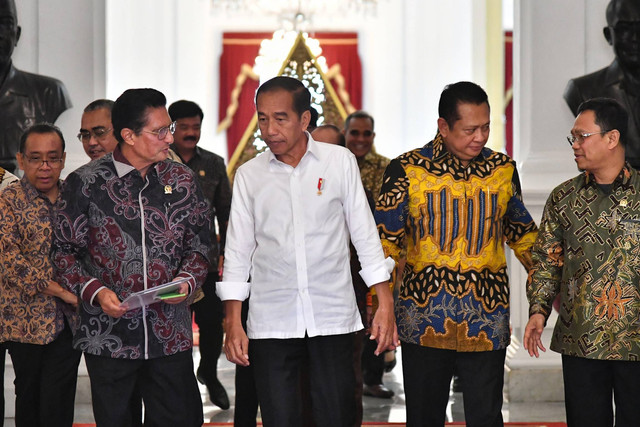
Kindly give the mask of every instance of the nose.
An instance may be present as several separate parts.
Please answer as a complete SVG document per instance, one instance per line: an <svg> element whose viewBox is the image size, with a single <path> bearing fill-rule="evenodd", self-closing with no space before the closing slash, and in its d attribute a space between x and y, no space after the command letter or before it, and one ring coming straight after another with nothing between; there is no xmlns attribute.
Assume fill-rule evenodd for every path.
<svg viewBox="0 0 640 427"><path fill-rule="evenodd" d="M488 139L489 133L489 128L479 127L478 127L474 133L474 139L478 141L484 141Z"/></svg>
<svg viewBox="0 0 640 427"><path fill-rule="evenodd" d="M276 126L276 122L273 120L269 120L266 126L266 129L267 135L274 135L277 133Z"/></svg>
<svg viewBox="0 0 640 427"><path fill-rule="evenodd" d="M88 145L93 146L97 146L99 143L95 135L93 134L92 133L88 141Z"/></svg>
<svg viewBox="0 0 640 427"><path fill-rule="evenodd" d="M51 166L48 160L44 160L42 166L41 164L40 169L47 169L45 170L51 169Z"/></svg>
<svg viewBox="0 0 640 427"><path fill-rule="evenodd" d="M167 132L167 135L164 140L167 144L172 144L174 141L174 136L171 132Z"/></svg>

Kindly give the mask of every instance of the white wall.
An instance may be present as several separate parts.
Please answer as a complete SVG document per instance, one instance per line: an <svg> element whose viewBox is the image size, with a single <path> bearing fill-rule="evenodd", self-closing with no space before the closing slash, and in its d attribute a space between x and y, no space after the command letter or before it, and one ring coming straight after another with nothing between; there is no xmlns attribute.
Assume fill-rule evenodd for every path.
<svg viewBox="0 0 640 427"><path fill-rule="evenodd" d="M446 84L463 79L479 79L473 70L484 70L483 58L477 52L482 40L476 35L484 31L484 22L478 18L478 9L472 0L452 0L445 2L434 0L380 1L376 16L349 15L333 17L313 16L313 31L358 31L363 73L363 107L376 117L376 143L379 152L392 157L425 143L435 134L439 93ZM218 59L222 50L222 32L227 31L276 31L280 26L275 16L226 14L220 10L211 8L210 0L107 0L108 65L107 94L114 99L127 87L150 86L162 90L171 102L182 97L199 103L205 111L203 146L224 155L226 151L225 134L215 135L218 113Z"/></svg>

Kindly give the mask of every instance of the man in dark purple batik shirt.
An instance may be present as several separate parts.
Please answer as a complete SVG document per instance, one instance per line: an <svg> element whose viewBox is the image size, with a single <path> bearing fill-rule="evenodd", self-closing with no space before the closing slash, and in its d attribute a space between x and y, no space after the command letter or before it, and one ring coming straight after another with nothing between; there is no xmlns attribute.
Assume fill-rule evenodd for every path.
<svg viewBox="0 0 640 427"><path fill-rule="evenodd" d="M118 146L115 151L78 169L67 178L63 186L52 255L60 280L83 300L80 309L81 326L74 336L74 347L84 352L91 383L94 415L98 425L121 426L128 422L130 397L135 385L139 387L145 406L145 421L151 425L168 426L201 426L203 421L202 405L193 367L191 318L189 305L208 272L209 216L208 206L192 172L188 167L167 159L175 127L168 114L164 95L153 89L129 89L117 99L112 109L112 123ZM184 295L128 310L120 304L130 294L166 283L179 278L187 278L178 292Z"/></svg>

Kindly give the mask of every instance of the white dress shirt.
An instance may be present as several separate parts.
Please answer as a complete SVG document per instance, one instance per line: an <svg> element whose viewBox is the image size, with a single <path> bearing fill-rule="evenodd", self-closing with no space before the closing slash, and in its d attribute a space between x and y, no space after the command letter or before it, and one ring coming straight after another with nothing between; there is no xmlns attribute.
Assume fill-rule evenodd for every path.
<svg viewBox="0 0 640 427"><path fill-rule="evenodd" d="M349 333L363 328L357 307L350 274L349 239L354 243L362 268L360 274L368 286L388 280L394 262L390 259L385 260L373 217L363 189L355 156L344 147L316 142L308 134L307 152L295 168L281 162L269 151L242 165L235 175L230 218L226 243L223 281L217 283L217 293L221 300L244 300L251 294L247 330L249 338L297 338Z"/></svg>

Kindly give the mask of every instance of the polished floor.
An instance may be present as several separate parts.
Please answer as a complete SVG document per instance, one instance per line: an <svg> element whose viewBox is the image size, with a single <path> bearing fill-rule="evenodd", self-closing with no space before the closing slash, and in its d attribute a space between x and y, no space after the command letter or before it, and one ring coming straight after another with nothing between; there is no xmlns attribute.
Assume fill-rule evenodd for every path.
<svg viewBox="0 0 640 427"><path fill-rule="evenodd" d="M384 376L384 384L395 392L395 396L390 399L380 399L365 396L363 400L364 412L364 422L405 422L405 415L404 394L402 384L402 366L399 362L394 370ZM562 402L536 403L538 402L512 403L508 402L508 390L505 390L505 399L503 407L504 420L514 422L565 422L564 406ZM205 422L232 422L234 410L233 402L235 394L234 383L234 366L222 356L219 362L218 375L227 390L232 404L231 408L223 411L208 401L206 388L201 385L201 394L203 401ZM453 422L464 421L464 415L462 394L451 392L447 412L447 420ZM93 422L93 417L89 403L76 403L75 422L84 423ZM7 361L7 372L4 380L7 405L13 405L12 386L12 369ZM5 418L4 427L15 427L14 418ZM79 386L79 396L87 386L85 377L83 386ZM198 363L199 355L196 348L194 355L195 367ZM7 408L7 414L14 412ZM81 367L81 376L85 372ZM400 352L397 358L400 362Z"/></svg>

